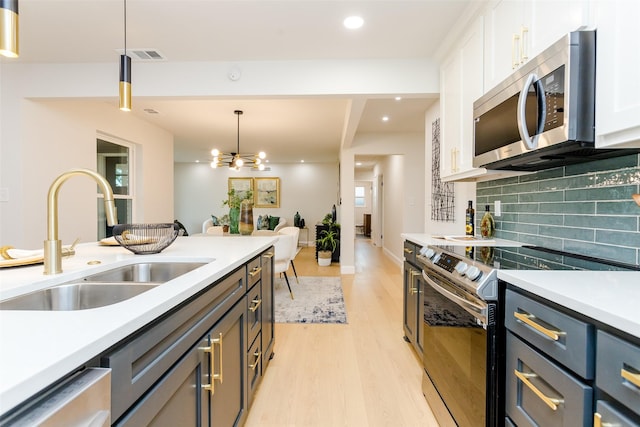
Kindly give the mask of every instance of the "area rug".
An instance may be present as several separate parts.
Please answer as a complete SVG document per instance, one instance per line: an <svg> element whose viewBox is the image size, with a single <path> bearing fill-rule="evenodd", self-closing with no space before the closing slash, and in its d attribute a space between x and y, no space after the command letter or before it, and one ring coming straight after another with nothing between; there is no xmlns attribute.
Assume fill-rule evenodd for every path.
<svg viewBox="0 0 640 427"><path fill-rule="evenodd" d="M292 301L284 278L276 277L274 285L275 313L275 322L280 323L347 323L345 305L340 277L304 276L299 276L299 284L295 281L295 276L290 275L289 280L294 296Z"/></svg>

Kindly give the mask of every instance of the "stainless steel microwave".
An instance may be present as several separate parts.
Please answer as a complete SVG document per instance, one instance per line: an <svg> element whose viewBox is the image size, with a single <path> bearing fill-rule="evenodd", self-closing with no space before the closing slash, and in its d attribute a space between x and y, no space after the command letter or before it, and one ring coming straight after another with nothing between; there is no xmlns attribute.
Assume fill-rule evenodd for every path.
<svg viewBox="0 0 640 427"><path fill-rule="evenodd" d="M473 166L494 169L533 171L580 162L626 154L627 150L598 150L594 148L596 48L596 31L576 31L568 34L518 69L504 81L474 102L474 153Z"/></svg>

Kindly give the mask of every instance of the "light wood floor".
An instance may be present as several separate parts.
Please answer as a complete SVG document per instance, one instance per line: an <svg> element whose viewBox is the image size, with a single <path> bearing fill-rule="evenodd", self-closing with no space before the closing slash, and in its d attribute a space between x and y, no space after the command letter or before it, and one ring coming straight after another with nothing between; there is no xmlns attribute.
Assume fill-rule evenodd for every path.
<svg viewBox="0 0 640 427"><path fill-rule="evenodd" d="M373 426L438 426L421 391L422 368L420 358L403 339L402 316L402 270L366 239L356 239L356 274L342 276L348 324L276 324L275 356L266 372L248 416L246 427L321 426ZM304 248L295 259L298 276L340 275L339 266L335 263L330 267L317 267L314 248ZM299 286L292 280L292 288Z"/></svg>

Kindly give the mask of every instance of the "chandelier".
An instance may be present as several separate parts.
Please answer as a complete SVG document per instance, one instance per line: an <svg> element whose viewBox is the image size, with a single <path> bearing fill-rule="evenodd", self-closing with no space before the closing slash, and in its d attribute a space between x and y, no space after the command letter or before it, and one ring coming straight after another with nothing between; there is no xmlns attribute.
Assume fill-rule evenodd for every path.
<svg viewBox="0 0 640 427"><path fill-rule="evenodd" d="M250 167L253 169L263 171L265 167L263 162L266 157L266 153L262 151L256 154L244 154L240 153L240 142L239 137L240 117L243 113L242 109L233 111L237 116L237 145L236 152L226 153L222 153L217 149L213 149L211 152L213 159L211 163L212 168L227 166L231 169L238 171L243 167Z"/></svg>

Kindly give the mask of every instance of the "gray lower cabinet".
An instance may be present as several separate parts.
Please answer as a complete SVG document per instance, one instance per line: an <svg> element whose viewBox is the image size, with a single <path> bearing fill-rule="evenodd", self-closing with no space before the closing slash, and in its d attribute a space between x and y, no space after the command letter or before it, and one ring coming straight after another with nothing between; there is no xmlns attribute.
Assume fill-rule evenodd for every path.
<svg viewBox="0 0 640 427"><path fill-rule="evenodd" d="M235 379L243 377L242 372L244 347L245 312L242 299L236 306L219 321L209 333L187 352L174 367L133 406L115 425L122 426L164 426L168 427L183 426L208 426L211 419L211 426L228 426L239 425L246 413L245 401L241 382ZM226 375L227 381L223 381Z"/></svg>
<svg viewBox="0 0 640 427"><path fill-rule="evenodd" d="M403 271L403 328L406 340L410 342L418 354L422 357L423 349L423 333L424 323L423 319L424 307L424 295L423 291L424 281L421 274L421 268L416 261L416 253L420 251L420 246L410 241L404 241L404 251L405 259Z"/></svg>
<svg viewBox="0 0 640 427"><path fill-rule="evenodd" d="M273 348L273 316L262 315L270 304L269 311L273 311L273 271L269 262L264 269L264 256L273 252L272 248L199 293L180 306L134 334L100 357L100 366L112 368L112 423L119 426L186 426L229 427L243 424L253 395L263 374L263 328L267 333L269 347ZM266 298L271 300L269 304L263 305Z"/></svg>
<svg viewBox="0 0 640 427"><path fill-rule="evenodd" d="M506 393L505 413L516 426L591 426L593 421L593 388L588 380L594 378L594 355L595 327L564 312L534 300L507 288L505 308L505 324L507 329L506 346Z"/></svg>
<svg viewBox="0 0 640 427"><path fill-rule="evenodd" d="M506 426L549 426L640 427L640 339L626 335L592 319L587 319L565 308L519 292L517 288L509 286L506 291L505 316L506 336Z"/></svg>

